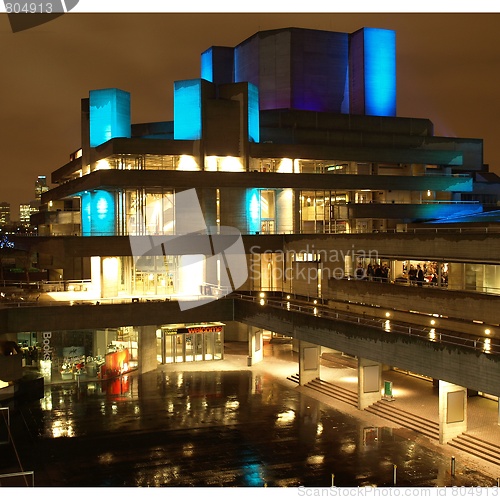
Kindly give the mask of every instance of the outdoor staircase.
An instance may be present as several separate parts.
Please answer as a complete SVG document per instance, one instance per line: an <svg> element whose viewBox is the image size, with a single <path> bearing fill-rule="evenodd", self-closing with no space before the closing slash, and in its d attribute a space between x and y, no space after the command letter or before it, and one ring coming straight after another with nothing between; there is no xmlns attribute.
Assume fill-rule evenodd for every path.
<svg viewBox="0 0 500 500"><path fill-rule="evenodd" d="M404 427L415 431L433 439L439 440L439 424L430 420L408 412L398 408L393 405L392 402L382 400L377 402L366 408L366 411L396 423Z"/></svg>
<svg viewBox="0 0 500 500"><path fill-rule="evenodd" d="M358 406L358 397L356 393L317 378L303 386L308 388L321 393L325 395L336 399L356 407Z"/></svg>
<svg viewBox="0 0 500 500"><path fill-rule="evenodd" d="M448 442L449 445L464 451L470 454L496 465L500 465L500 447L476 437L465 433L464 433Z"/></svg>
<svg viewBox="0 0 500 500"><path fill-rule="evenodd" d="M299 384L299 373L292 375L288 377L287 376L287 380L289 380L298 384Z"/></svg>

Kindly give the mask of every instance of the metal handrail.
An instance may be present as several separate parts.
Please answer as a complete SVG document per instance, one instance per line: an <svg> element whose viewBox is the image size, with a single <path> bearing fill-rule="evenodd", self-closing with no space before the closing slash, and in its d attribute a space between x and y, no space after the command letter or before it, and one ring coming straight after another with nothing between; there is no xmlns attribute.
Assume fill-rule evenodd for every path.
<svg viewBox="0 0 500 500"><path fill-rule="evenodd" d="M418 337L426 340L430 342L438 342L443 344L464 347L487 354L500 354L500 344L493 342L496 338L479 338L476 336L465 334L458 336L432 328L418 327L388 319L374 318L366 318L365 316L336 311L319 303L314 305L309 302L294 303L289 300L277 300L242 294L239 294L232 294L232 297L236 296L241 299L256 302L263 300L265 305L290 311L294 311L313 316L369 326L382 330L388 333L396 333L412 337ZM429 338L432 329L435 331L435 338ZM484 342L487 340L491 342Z"/></svg>

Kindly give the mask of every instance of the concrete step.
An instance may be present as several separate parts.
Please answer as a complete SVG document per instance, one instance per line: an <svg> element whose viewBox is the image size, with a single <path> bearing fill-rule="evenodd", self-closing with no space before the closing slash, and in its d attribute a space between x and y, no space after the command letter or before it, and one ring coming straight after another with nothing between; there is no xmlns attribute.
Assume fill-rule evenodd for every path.
<svg viewBox="0 0 500 500"><path fill-rule="evenodd" d="M373 404L372 407L379 408L383 411L385 410L397 415L404 417L411 417L415 421L424 425L429 426L438 430L440 425L434 421L416 414L411 413L399 407L392 401L380 400Z"/></svg>
<svg viewBox="0 0 500 500"><path fill-rule="evenodd" d="M433 439L439 440L439 424L423 417L411 413L396 407L391 402L379 401L368 407L366 411L396 423L403 427L411 429Z"/></svg>
<svg viewBox="0 0 500 500"><path fill-rule="evenodd" d="M467 452L477 457L485 460L496 465L500 465L500 447L494 444L466 433L463 433L450 441L448 444L454 447Z"/></svg>
<svg viewBox="0 0 500 500"><path fill-rule="evenodd" d="M298 384L299 382L299 373L292 375L288 377L287 376L287 380L289 380Z"/></svg>
<svg viewBox="0 0 500 500"><path fill-rule="evenodd" d="M305 387L309 388L321 393L339 400L356 407L358 406L358 397L356 393L347 389L340 387L328 382L322 380L317 378L306 384L305 383Z"/></svg>

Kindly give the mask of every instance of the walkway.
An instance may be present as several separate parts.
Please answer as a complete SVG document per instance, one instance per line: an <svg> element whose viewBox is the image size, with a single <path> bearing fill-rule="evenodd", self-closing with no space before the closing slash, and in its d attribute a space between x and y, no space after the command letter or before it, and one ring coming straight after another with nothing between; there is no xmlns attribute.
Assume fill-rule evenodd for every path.
<svg viewBox="0 0 500 500"><path fill-rule="evenodd" d="M292 351L291 343L266 343L264 347L264 360L248 369L256 372L262 371L271 374L283 383L341 411L352 415L376 427L388 427L399 428L403 427L377 415L356 409L350 404L328 396L308 387L300 386L286 378L298 373L298 354ZM386 403L402 411L418 415L438 424L438 391L429 380L411 374L392 370L387 370L382 373L383 380L392 382L394 401ZM498 402L484 397L476 396L468 398L468 434L488 442L500 451L500 425L498 425ZM328 360L322 360L320 379L357 394L358 388L357 361L352 358L340 356L335 357L327 356ZM459 460L469 461L471 467L477 467L492 477L500 478L500 466L464 452L451 445L441 445L436 441L408 430L409 436L417 442L426 442L438 451L454 456ZM219 370L224 363L233 369L246 363L247 353L247 343L233 343L226 344L226 359L217 363ZM190 364L194 371L201 368L195 364ZM189 364L183 363L183 371Z"/></svg>

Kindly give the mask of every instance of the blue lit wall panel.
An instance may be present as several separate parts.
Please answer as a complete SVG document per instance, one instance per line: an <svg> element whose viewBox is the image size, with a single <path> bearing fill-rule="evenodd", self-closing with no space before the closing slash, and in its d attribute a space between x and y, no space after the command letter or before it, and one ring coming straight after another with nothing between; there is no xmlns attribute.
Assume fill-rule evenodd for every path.
<svg viewBox="0 0 500 500"><path fill-rule="evenodd" d="M251 189L247 189L246 195L247 215L248 233L253 234L261 231L260 206L260 190L253 188Z"/></svg>
<svg viewBox="0 0 500 500"><path fill-rule="evenodd" d="M364 30L359 30L350 35L349 42L349 97L350 101L349 110L350 114L365 114L364 69Z"/></svg>
<svg viewBox="0 0 500 500"><path fill-rule="evenodd" d="M292 108L292 62L291 58L292 44L292 34L290 30L283 31L279 30L271 36L264 36L260 39L259 54L259 79L260 105L262 110L269 109Z"/></svg>
<svg viewBox="0 0 500 500"><path fill-rule="evenodd" d="M212 57L213 53L212 47L201 54L201 78L211 82L213 82L213 61Z"/></svg>
<svg viewBox="0 0 500 500"><path fill-rule="evenodd" d="M349 37L347 33L342 33L301 29L291 29L291 78L290 82L291 90L291 108L298 109L325 112L341 113L343 109L348 112L349 95L347 82L349 61L348 57Z"/></svg>
<svg viewBox="0 0 500 500"><path fill-rule="evenodd" d="M81 195L82 236L110 236L115 235L115 206L114 193L102 190L82 192Z"/></svg>
<svg viewBox="0 0 500 500"><path fill-rule="evenodd" d="M81 214L82 236L91 236L91 196L90 192L81 193Z"/></svg>
<svg viewBox="0 0 500 500"><path fill-rule="evenodd" d="M249 82L248 87L248 136L249 134L248 141L258 143L260 139L260 124L259 101L259 92L257 87Z"/></svg>
<svg viewBox="0 0 500 500"><path fill-rule="evenodd" d="M229 47L215 46L202 53L201 58L201 78L217 85L233 83L234 69L234 47Z"/></svg>
<svg viewBox="0 0 500 500"><path fill-rule="evenodd" d="M202 133L202 101L201 88L202 80L198 79L194 80L189 80L179 81L174 83L174 140L196 140L201 139Z"/></svg>
<svg viewBox="0 0 500 500"><path fill-rule="evenodd" d="M130 93L115 88L90 91L89 96L90 126L90 147L96 147L114 138L120 137L131 138Z"/></svg>
<svg viewBox="0 0 500 500"><path fill-rule="evenodd" d="M259 79L259 38L257 34L248 40L234 48L234 83L247 82L251 83L259 88L260 96L262 99L262 91Z"/></svg>
<svg viewBox="0 0 500 500"><path fill-rule="evenodd" d="M343 100L341 104L341 109L340 113L345 114L349 114L350 112L350 95L349 78L350 80L349 71L349 65L348 63L345 69L345 79L344 96Z"/></svg>
<svg viewBox="0 0 500 500"><path fill-rule="evenodd" d="M102 190L99 190L92 192L91 215L91 231L93 236L110 236L115 235L115 206L113 193Z"/></svg>
<svg viewBox="0 0 500 500"><path fill-rule="evenodd" d="M395 31L371 28L364 28L364 69L365 91L365 114L377 116L396 116L396 36Z"/></svg>
<svg viewBox="0 0 500 500"><path fill-rule="evenodd" d="M427 220L435 220L436 222L442 219L445 222L450 222L451 219L458 218L475 214L480 214L483 210L482 205L478 204L426 204L418 206L416 217L420 216L420 219Z"/></svg>

